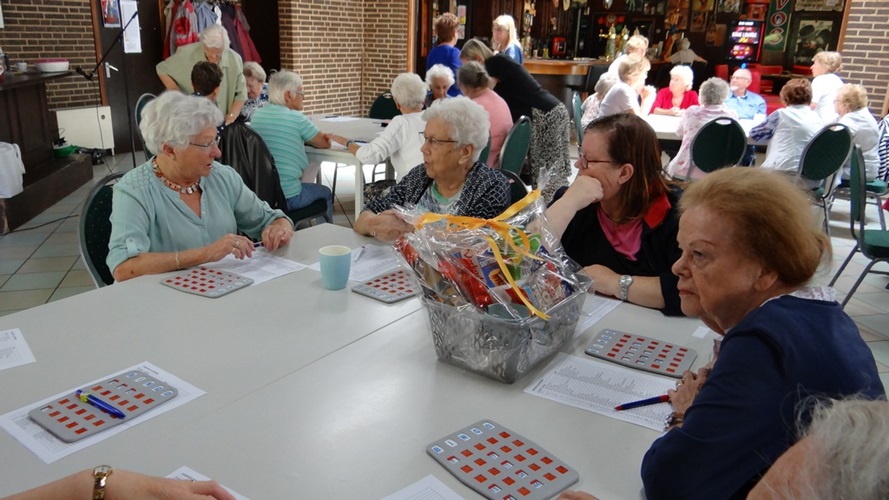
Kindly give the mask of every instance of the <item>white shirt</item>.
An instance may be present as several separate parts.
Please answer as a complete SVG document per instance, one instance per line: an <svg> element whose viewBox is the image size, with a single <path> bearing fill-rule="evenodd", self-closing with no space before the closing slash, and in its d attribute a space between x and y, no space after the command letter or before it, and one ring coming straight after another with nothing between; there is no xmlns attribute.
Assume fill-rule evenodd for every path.
<svg viewBox="0 0 889 500"><path fill-rule="evenodd" d="M816 105L814 109L820 117L823 124L834 123L838 121L839 116L836 112L835 107L835 102L838 90L845 84L840 77L833 73L828 73L814 78L811 84L812 88L812 102Z"/></svg>
<svg viewBox="0 0 889 500"><path fill-rule="evenodd" d="M602 117L625 112L632 109L636 114L640 114L639 94L629 85L624 82L620 81L613 85L600 104L599 113L598 117Z"/></svg>
<svg viewBox="0 0 889 500"><path fill-rule="evenodd" d="M355 154L358 160L365 164L378 164L389 158L399 179L406 175L411 169L423 163L423 156L420 150L422 139L420 135L425 129L425 122L422 118L422 111L405 115L396 115L378 137L371 142L360 147Z"/></svg>
<svg viewBox="0 0 889 500"><path fill-rule="evenodd" d="M856 111L849 112L838 119L839 123L847 126L852 136L852 142L861 148L864 158L865 176L867 181L872 181L877 177L880 160L878 151L879 131L878 123L866 106ZM848 179L850 175L850 163L843 167L843 178Z"/></svg>
<svg viewBox="0 0 889 500"><path fill-rule="evenodd" d="M761 167L794 173L798 171L799 163L802 152L811 138L823 127L817 115L809 106L800 104L779 109L772 113L766 121L751 130L750 136L758 141L772 137L768 144L766 157Z"/></svg>

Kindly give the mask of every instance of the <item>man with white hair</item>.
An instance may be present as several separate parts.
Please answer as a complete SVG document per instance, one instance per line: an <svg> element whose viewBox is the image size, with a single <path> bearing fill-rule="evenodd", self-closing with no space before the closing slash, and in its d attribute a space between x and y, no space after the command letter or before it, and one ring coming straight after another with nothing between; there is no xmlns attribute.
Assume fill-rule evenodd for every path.
<svg viewBox="0 0 889 500"><path fill-rule="evenodd" d="M746 119L751 120L755 118L759 115L759 118L765 118L767 111L765 100L760 95L747 90L752 82L752 74L748 69L740 68L733 73L730 82L731 93L725 103L726 107L735 111L740 119ZM749 144L741 165L748 166L755 164L755 146Z"/></svg>

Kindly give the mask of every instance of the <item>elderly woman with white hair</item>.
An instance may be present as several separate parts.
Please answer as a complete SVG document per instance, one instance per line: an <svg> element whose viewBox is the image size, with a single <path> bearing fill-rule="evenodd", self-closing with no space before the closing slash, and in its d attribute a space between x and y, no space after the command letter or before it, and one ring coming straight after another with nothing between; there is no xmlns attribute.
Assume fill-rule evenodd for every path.
<svg viewBox="0 0 889 500"><path fill-rule="evenodd" d="M240 114L241 119L249 121L256 109L266 106L268 103L268 93L266 79L266 74L262 67L256 62L250 61L243 64L243 73L245 78L247 93L247 99L242 108Z"/></svg>
<svg viewBox="0 0 889 500"><path fill-rule="evenodd" d="M293 233L293 224L281 211L272 209L245 186L239 174L231 168L214 161L220 154L216 127L223 119L222 113L206 98L185 95L178 92L165 92L148 104L143 111L140 128L148 149L159 152L151 160L124 175L114 187L109 248L106 262L117 282L143 275L167 272L217 261L230 254L240 259L252 256L254 246L249 237L261 240L267 249L273 250L289 242Z"/></svg>
<svg viewBox="0 0 889 500"><path fill-rule="evenodd" d="M519 64L523 64L523 52L522 47L518 40L516 27L514 18L509 15L505 14L497 17L492 24L492 42L494 53L501 53L517 62Z"/></svg>
<svg viewBox="0 0 889 500"><path fill-rule="evenodd" d="M206 61L216 64L223 70L223 78L217 98L216 104L225 115L225 123L229 124L237 118L247 97L247 92L241 56L230 48L230 40L225 29L218 25L210 25L201 32L199 42L180 47L175 54L156 65L156 71L166 90L178 90L186 94L194 93L190 73L197 62Z"/></svg>
<svg viewBox="0 0 889 500"><path fill-rule="evenodd" d="M812 100L810 106L819 116L823 124L835 123L839 117L834 105L839 89L844 85L844 81L837 74L842 64L841 53L834 51L825 51L815 54L811 68L813 78L811 82L812 94Z"/></svg>
<svg viewBox="0 0 889 500"><path fill-rule="evenodd" d="M582 114L581 121L582 129L585 130L589 123L598 117L600 110L601 103L611 88L619 79L616 73L606 72L601 75L594 88L594 93L587 98L582 105Z"/></svg>
<svg viewBox="0 0 889 500"><path fill-rule="evenodd" d="M677 133L682 139L679 151L666 167L667 174L673 177L686 177L692 164L690 156L691 146L694 138L702 127L707 123L717 118L726 117L738 119L737 113L724 104L731 91L729 85L723 80L715 76L705 81L700 88L700 105L694 105L686 110L677 129ZM704 175L703 171L695 170L693 177L700 177Z"/></svg>
<svg viewBox="0 0 889 500"><path fill-rule="evenodd" d="M429 88L429 92L424 103L425 107L429 107L436 101L453 97L449 94L449 90L455 83L455 74L449 67L442 64L435 64L426 72L426 82Z"/></svg>
<svg viewBox="0 0 889 500"><path fill-rule="evenodd" d="M423 112L426 125L421 149L424 162L413 169L385 195L371 201L357 219L353 229L360 234L375 237L385 241L393 241L413 230L413 226L401 219L392 209L397 206L414 206L426 212L491 219L503 212L510 205L510 188L506 178L497 171L478 161L479 155L488 142L489 126L486 110L463 96L441 102Z"/></svg>
<svg viewBox="0 0 889 500"><path fill-rule="evenodd" d="M423 156L420 150L422 143L421 135L425 127L422 110L427 88L425 83L415 73L402 73L395 78L391 87L392 98L401 114L394 117L380 135L371 142L366 144L337 135L331 134L330 139L343 145L364 164L378 164L389 158L399 179L407 175L410 170L423 162Z"/></svg>
<svg viewBox="0 0 889 500"><path fill-rule="evenodd" d="M868 108L867 90L861 85L857 84L845 84L837 91L835 106L840 118L838 122L848 128L852 136L852 142L860 147L863 152L865 177L868 182L875 180L878 176L880 164L880 158L878 147L880 131L878 123ZM843 167L842 179L847 183L850 176L850 163Z"/></svg>
<svg viewBox="0 0 889 500"><path fill-rule="evenodd" d="M660 90L657 94L650 110L650 114L658 114L676 116L681 116L685 110L692 106L699 104L699 96L692 88L694 75L692 69L688 66L680 65L673 67L670 71L671 78L668 87Z"/></svg>
<svg viewBox="0 0 889 500"><path fill-rule="evenodd" d="M321 132L302 112L304 99L303 81L297 73L286 70L281 70L271 76L269 83L269 105L257 110L253 115L250 125L262 138L272 155L279 174L281 186L287 201L287 210L296 210L307 206L318 199L326 199L329 219L332 219L332 194L330 188L316 183L302 182L303 174L309 163L304 144L323 149L331 147L329 137Z"/></svg>

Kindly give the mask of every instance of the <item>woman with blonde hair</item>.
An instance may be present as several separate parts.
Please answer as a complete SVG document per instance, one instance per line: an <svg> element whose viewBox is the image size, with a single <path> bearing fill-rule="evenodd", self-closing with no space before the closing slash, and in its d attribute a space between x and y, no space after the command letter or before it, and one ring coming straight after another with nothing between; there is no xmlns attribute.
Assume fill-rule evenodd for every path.
<svg viewBox="0 0 889 500"><path fill-rule="evenodd" d="M811 83L812 93L811 107L820 117L823 125L836 122L839 116L835 109L834 104L839 89L844 85L844 81L837 74L842 64L842 59L839 52L831 51L825 51L815 54L811 68L813 79Z"/></svg>
<svg viewBox="0 0 889 500"><path fill-rule="evenodd" d="M515 22L512 16L504 14L499 16L493 21L492 36L492 42L494 53L501 53L511 58L519 64L523 64L523 53L521 45L518 40Z"/></svg>
<svg viewBox="0 0 889 500"><path fill-rule="evenodd" d="M864 158L865 179L869 182L877 178L880 164L880 158L878 150L879 136L879 126L876 120L867 107L868 102L866 89L862 85L854 84L845 84L838 90L835 103L836 111L839 115L839 123L847 126L852 136L852 142L861 148ZM848 181L850 174L850 164L843 166L843 180Z"/></svg>

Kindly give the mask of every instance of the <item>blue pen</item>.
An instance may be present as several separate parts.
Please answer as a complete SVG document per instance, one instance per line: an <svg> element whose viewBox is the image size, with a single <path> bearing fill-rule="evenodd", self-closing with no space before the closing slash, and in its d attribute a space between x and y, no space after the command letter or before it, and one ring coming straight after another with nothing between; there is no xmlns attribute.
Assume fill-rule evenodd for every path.
<svg viewBox="0 0 889 500"><path fill-rule="evenodd" d="M657 404L664 402L668 402L670 398L668 395L662 395L637 401L626 403L616 406L614 409L618 411L630 409L638 407L647 406Z"/></svg>
<svg viewBox="0 0 889 500"><path fill-rule="evenodd" d="M118 418L125 418L126 416L123 412L115 408L110 404L100 399L88 392L77 390L76 394L82 402L88 403Z"/></svg>

